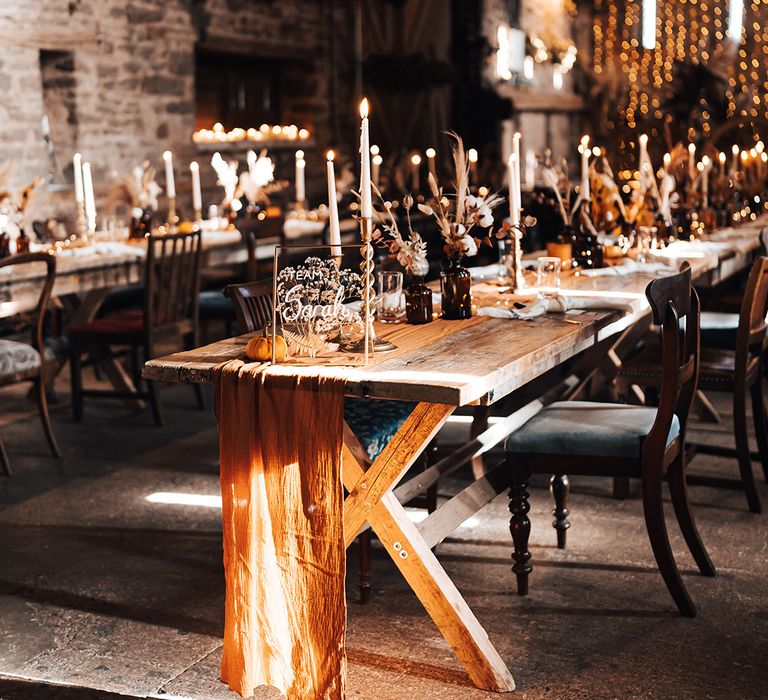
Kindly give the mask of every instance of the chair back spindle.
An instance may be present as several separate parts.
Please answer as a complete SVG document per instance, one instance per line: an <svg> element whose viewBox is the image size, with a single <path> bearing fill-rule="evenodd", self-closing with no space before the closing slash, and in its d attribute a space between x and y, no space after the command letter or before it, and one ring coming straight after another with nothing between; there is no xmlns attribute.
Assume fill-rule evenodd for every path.
<svg viewBox="0 0 768 700"><path fill-rule="evenodd" d="M750 271L740 313L735 352L735 370L737 375L745 376L750 359L761 356L766 342L766 314L768 303L768 257L761 256L755 260Z"/></svg>
<svg viewBox="0 0 768 700"><path fill-rule="evenodd" d="M237 317L241 327L246 332L256 332L265 327L272 319L272 279L265 279L249 283L229 285L224 292L234 303Z"/></svg>
<svg viewBox="0 0 768 700"><path fill-rule="evenodd" d="M153 234L148 236L147 257L145 271L145 326L148 336L148 343L151 347L154 334L164 330L176 329L183 333L193 332L197 325L200 272L201 237L199 230L191 233L167 234Z"/></svg>

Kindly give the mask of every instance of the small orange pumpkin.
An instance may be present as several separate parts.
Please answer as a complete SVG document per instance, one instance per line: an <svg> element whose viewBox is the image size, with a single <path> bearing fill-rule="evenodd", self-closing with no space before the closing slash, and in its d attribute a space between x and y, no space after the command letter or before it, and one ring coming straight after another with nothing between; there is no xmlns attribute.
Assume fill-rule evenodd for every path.
<svg viewBox="0 0 768 700"><path fill-rule="evenodd" d="M245 352L249 359L256 361L271 361L272 357L272 337L259 335L252 338L248 341ZM281 362L287 357L287 344L283 336L277 335L275 339L275 362Z"/></svg>

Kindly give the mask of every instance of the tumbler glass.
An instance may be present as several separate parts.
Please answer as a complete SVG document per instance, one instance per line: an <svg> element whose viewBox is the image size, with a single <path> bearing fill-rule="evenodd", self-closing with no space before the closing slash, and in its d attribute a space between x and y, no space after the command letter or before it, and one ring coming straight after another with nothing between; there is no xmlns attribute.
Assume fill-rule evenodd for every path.
<svg viewBox="0 0 768 700"><path fill-rule="evenodd" d="M405 312L403 296L403 274L398 271L382 271L378 273L378 284L379 292L377 298L377 320L386 323L395 323L399 322L403 319Z"/></svg>
<svg viewBox="0 0 768 700"><path fill-rule="evenodd" d="M560 286L561 260L559 257L542 256L537 259L537 284L539 292L539 296L544 297L558 296Z"/></svg>

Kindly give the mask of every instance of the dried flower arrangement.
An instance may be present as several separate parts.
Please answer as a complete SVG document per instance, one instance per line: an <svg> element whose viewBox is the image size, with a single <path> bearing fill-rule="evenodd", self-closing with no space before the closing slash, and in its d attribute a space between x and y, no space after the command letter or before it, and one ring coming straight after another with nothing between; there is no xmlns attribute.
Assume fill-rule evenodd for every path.
<svg viewBox="0 0 768 700"><path fill-rule="evenodd" d="M454 194L448 197L431 172L428 178L431 196L429 203L417 205L421 212L434 218L439 227L445 244L444 251L448 257L474 256L482 242L490 242L490 230L494 223L492 211L503 199L499 194L490 192L483 196L472 196L469 185L469 160L462 140L457 134L450 132L449 136L453 139L452 152L455 171ZM471 233L476 226L487 230L486 234L479 238Z"/></svg>
<svg viewBox="0 0 768 700"><path fill-rule="evenodd" d="M391 202L385 200L378 188L374 186L373 188L380 201L382 212L375 208L374 213L379 224L374 228L372 236L375 243L388 249L391 257L395 259L412 276L425 276L429 270L429 264L427 258L427 245L418 233L413 228L410 213L414 203L413 197L409 194L403 197L403 206L405 211L408 231L407 238L401 234L397 220L393 213Z"/></svg>
<svg viewBox="0 0 768 700"><path fill-rule="evenodd" d="M315 357L318 352L337 350L339 338L353 329L363 328L360 313L345 305L348 301L361 298L362 292L362 283L360 275L348 269L340 269L333 259L324 260L317 257L308 257L303 264L283 268L278 274L276 293L276 309L282 323L282 331L290 351Z"/></svg>
<svg viewBox="0 0 768 700"><path fill-rule="evenodd" d="M107 196L106 205L106 210L110 211L115 209L122 204L129 208L134 216L139 217L144 210L154 211L158 210L158 197L163 190L155 180L156 170L146 161L140 165L134 166L131 176L126 176L110 185Z"/></svg>
<svg viewBox="0 0 768 700"><path fill-rule="evenodd" d="M239 182L238 173L238 163L236 160L230 161L225 161L219 152L215 152L211 160L211 164L217 175L217 183L223 187L225 192L224 202L226 206L236 200L236 194Z"/></svg>
<svg viewBox="0 0 768 700"><path fill-rule="evenodd" d="M285 181L274 181L274 174L275 166L272 160L267 154L266 150L262 150L258 156L249 160L248 169L240 174L238 186L234 194L234 198L245 197L250 205L262 204L267 206L270 202L270 195L286 188L289 184Z"/></svg>

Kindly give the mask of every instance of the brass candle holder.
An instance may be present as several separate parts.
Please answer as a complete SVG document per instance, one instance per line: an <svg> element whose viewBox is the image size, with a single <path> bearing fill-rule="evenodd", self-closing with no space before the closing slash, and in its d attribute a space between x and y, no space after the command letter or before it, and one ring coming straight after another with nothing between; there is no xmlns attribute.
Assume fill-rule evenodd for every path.
<svg viewBox="0 0 768 700"><path fill-rule="evenodd" d="M84 202L78 202L77 206L76 229L79 236L84 237L87 232L87 228L85 208Z"/></svg>
<svg viewBox="0 0 768 700"><path fill-rule="evenodd" d="M359 250L362 258L360 266L363 296L361 306L361 311L365 327L363 338L349 346L342 348L347 352L364 352L366 364L370 353L392 351L398 347L388 340L381 339L377 336L373 325L375 294L373 273L374 269L372 237L373 228L371 218L361 217L360 224L362 244Z"/></svg>
<svg viewBox="0 0 768 700"><path fill-rule="evenodd" d="M203 219L202 214L202 210L200 209L195 209L194 212L194 220L197 224L201 223Z"/></svg>
<svg viewBox="0 0 768 700"><path fill-rule="evenodd" d="M168 219L167 224L169 232L173 233L177 230L177 226L179 222L179 217L177 216L176 209L175 197L168 197Z"/></svg>

